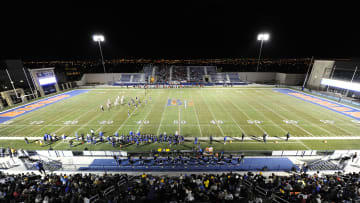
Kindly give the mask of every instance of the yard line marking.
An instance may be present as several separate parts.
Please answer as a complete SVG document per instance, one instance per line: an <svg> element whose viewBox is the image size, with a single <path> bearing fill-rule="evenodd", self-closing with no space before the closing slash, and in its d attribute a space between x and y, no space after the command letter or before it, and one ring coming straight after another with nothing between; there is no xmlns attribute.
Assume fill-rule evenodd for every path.
<svg viewBox="0 0 360 203"><path fill-rule="evenodd" d="M240 130L241 132L245 134L245 132L240 126L234 119L232 115L230 114L228 109L224 108L224 105L220 102L216 102L219 103L228 115L230 115L230 117L232 120Z"/></svg>
<svg viewBox="0 0 360 203"><path fill-rule="evenodd" d="M150 103L152 104L149 104L149 111L146 115L143 120L149 120L147 118L150 114L152 112L154 103ZM143 124L143 123L142 121L138 127L137 131L135 132L140 132L140 130Z"/></svg>
<svg viewBox="0 0 360 203"><path fill-rule="evenodd" d="M286 118L280 114L275 111L274 111L270 108L265 105L262 104L254 100L253 101L261 106L265 107L265 108L273 113L279 117L286 120L288 118ZM293 125L305 132L312 136L314 136L314 135L303 128L297 124L295 124ZM286 129L284 129L279 125L274 123L276 122L272 121L272 119L268 119L276 125L279 126L285 133L288 132L284 130ZM265 116L265 114L261 112L264 116Z"/></svg>
<svg viewBox="0 0 360 203"><path fill-rule="evenodd" d="M126 100L124 102L123 108L122 107L121 111L118 112L111 116L110 119L107 120L112 120L122 112L125 112L122 110L127 108L126 107ZM110 126L108 125L107 125L103 124L105 125L100 125L100 127L95 130L95 133L102 129L104 126ZM117 97L117 95L115 95L114 99L118 98ZM114 108L119 108L117 107L113 106L115 107L111 107ZM131 116L133 112L130 114L130 118ZM125 100L126 98L124 95ZM123 124L126 120L122 123ZM121 104L118 105L121 106ZM140 108L139 106L138 108ZM117 132L116 130L115 132Z"/></svg>
<svg viewBox="0 0 360 203"><path fill-rule="evenodd" d="M238 106L238 105L232 102L232 100L229 100L231 104L237 108L239 112L243 113L249 120L253 120L253 119L249 117L249 116L246 112L241 110ZM256 126L263 132L267 133L263 128L256 123L254 123L255 125Z"/></svg>
<svg viewBox="0 0 360 203"><path fill-rule="evenodd" d="M193 105L194 108L195 114L197 121L197 123L200 133L201 138L203 136L201 128L199 119L197 114L196 105L195 107L195 102L194 103L194 107ZM193 97L191 93L190 93L192 101L194 101L193 99Z"/></svg>
<svg viewBox="0 0 360 203"><path fill-rule="evenodd" d="M179 112L178 110L179 114L177 115L179 115L178 124L178 132L179 130L178 134L181 135L181 113L180 104L178 107Z"/></svg>
<svg viewBox="0 0 360 203"><path fill-rule="evenodd" d="M17 133L17 132L25 129L27 128L20 128L16 130L10 133L14 134ZM20 122L28 121L29 120L33 118L34 117L30 116L29 117L23 120L19 121ZM65 100L61 101L59 101L58 104L62 104L67 101ZM56 120L49 123L52 123L57 122L59 119ZM41 128L35 131L36 133L38 130L42 130L44 128ZM47 111L50 113L48 114L54 113L51 111ZM0 130L1 131L6 129L8 128L4 128ZM64 111L66 112L70 112L73 110L68 110L70 111ZM60 118L68 117L67 116L67 115L64 116ZM46 109L44 108L38 110L41 110L39 111ZM42 115L44 116L48 116L47 113L46 115ZM46 107L51 106L51 104L49 105ZM26 114L23 116L27 115L29 114ZM8 126L11 127L11 125ZM38 111L37 113L39 113ZM19 116L18 118L20 118ZM14 119L16 119L15 117ZM11 120L13 120L12 118ZM34 133L33 131L32 133Z"/></svg>
<svg viewBox="0 0 360 203"><path fill-rule="evenodd" d="M104 112L101 112L92 119L88 120L89 121L84 124L78 129L75 131L77 132L84 128L85 127L87 127L89 123L90 123L96 119L100 116L103 115ZM113 97L116 98L116 97L117 96ZM88 113L87 111L86 115Z"/></svg>
<svg viewBox="0 0 360 203"><path fill-rule="evenodd" d="M158 129L156 135L159 135L161 126L162 126L162 124L164 117L164 113L165 113L168 101L168 99L170 99L169 95L168 93L168 97L165 101L165 104L164 109L162 113Z"/></svg>
<svg viewBox="0 0 360 203"><path fill-rule="evenodd" d="M129 120L135 112L136 111L140 108L137 108L130 113L130 114L123 122L117 130L114 131L117 132L124 126L128 119Z"/></svg>
<svg viewBox="0 0 360 203"><path fill-rule="evenodd" d="M283 119L287 119L285 117L275 111L274 111L270 108L265 105L262 104L254 100L252 100L256 103L264 107L278 116ZM307 133L308 133L313 136L313 134L307 131L303 128L298 125L299 124L294 124L294 126L295 126ZM274 123L276 125L286 133L285 129L278 125L273 121L272 120L271 118L270 121ZM298 141L299 143L305 147L305 148L310 149L310 148L303 143L304 142ZM265 115L263 112L262 114L265 116ZM251 98L250 95L249 97ZM251 104L250 106L252 106Z"/></svg>
<svg viewBox="0 0 360 203"><path fill-rule="evenodd" d="M252 100L256 103L264 107L280 117L284 119L286 119L286 118L264 105L263 105L260 103L254 100ZM278 126L285 134L287 131L279 125L275 123L272 119L270 119L267 117L265 115L262 111L261 113L263 114L264 118L267 118L273 123L274 123L274 125ZM299 140L297 140L297 142L304 146L304 147L309 150L312 148L310 148L301 141ZM305 132L310 133L301 127L297 125L299 124L293 124L297 127L301 129ZM250 105L253 109L257 109L255 108L250 104L249 107ZM310 135L312 135L311 132ZM249 97L251 98L250 95Z"/></svg>
<svg viewBox="0 0 360 203"><path fill-rule="evenodd" d="M216 120L218 119L216 119L214 114L209 106L206 101L206 99L204 99L202 91L201 90L200 94L205 102L204 102L208 108L210 113L212 114L212 116L216 122ZM216 125L219 129L223 136L225 137L225 135L222 129L218 123L217 121L216 124Z"/></svg>
<svg viewBox="0 0 360 203"><path fill-rule="evenodd" d="M333 135L337 136L335 134L318 125L314 124L310 122L305 119L303 119L304 121L315 127L323 129L323 131L324 131L332 135ZM279 105L275 102L274 102L276 106L281 107L279 108L286 109L280 105ZM265 94L262 94L265 96L269 98L270 97ZM300 118L295 114L293 115L297 118ZM311 114L310 117L312 117ZM277 112L276 114L278 114ZM312 135L311 133L310 135ZM271 100L271 97L270 98Z"/></svg>

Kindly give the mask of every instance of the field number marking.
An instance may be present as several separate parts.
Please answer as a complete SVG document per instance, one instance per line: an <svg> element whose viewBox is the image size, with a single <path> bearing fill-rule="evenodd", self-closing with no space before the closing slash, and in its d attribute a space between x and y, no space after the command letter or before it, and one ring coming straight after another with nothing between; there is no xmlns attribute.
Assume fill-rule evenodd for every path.
<svg viewBox="0 0 360 203"><path fill-rule="evenodd" d="M250 124L261 124L262 122L263 121L255 120L248 120L246 121Z"/></svg>
<svg viewBox="0 0 360 203"><path fill-rule="evenodd" d="M336 123L332 120L319 120L325 124L333 124Z"/></svg>
<svg viewBox="0 0 360 203"><path fill-rule="evenodd" d="M30 125L38 125L44 123L44 121L32 121L31 120Z"/></svg>
<svg viewBox="0 0 360 203"><path fill-rule="evenodd" d="M283 120L284 123L289 124L298 124L298 121L292 120Z"/></svg>
<svg viewBox="0 0 360 203"><path fill-rule="evenodd" d="M111 120L108 121L104 120L103 121L99 121L99 124L103 125L107 124L111 124L114 122Z"/></svg>
<svg viewBox="0 0 360 203"><path fill-rule="evenodd" d="M78 123L78 121L76 120L72 121L66 121L65 120L64 125L73 125Z"/></svg>

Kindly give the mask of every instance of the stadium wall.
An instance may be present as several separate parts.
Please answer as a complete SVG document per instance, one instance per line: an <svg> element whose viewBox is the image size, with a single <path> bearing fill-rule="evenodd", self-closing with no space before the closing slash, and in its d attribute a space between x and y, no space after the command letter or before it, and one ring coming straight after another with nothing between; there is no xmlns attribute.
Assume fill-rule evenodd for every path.
<svg viewBox="0 0 360 203"><path fill-rule="evenodd" d="M305 78L305 74L292 74L280 73L276 73L276 77L275 79L279 84L290 85L302 85L303 82Z"/></svg>
<svg viewBox="0 0 360 203"><path fill-rule="evenodd" d="M257 83L275 82L276 72L240 72L239 77L240 75L240 80L245 81Z"/></svg>
<svg viewBox="0 0 360 203"><path fill-rule="evenodd" d="M80 85L91 84L111 84L119 80L120 80L121 74L122 73L86 73L88 74L84 74L82 79L81 82L82 84Z"/></svg>
<svg viewBox="0 0 360 203"><path fill-rule="evenodd" d="M320 90L322 88L321 86L321 82L322 78L330 78L334 65L335 61L331 60L315 60L313 65L312 70L307 83L307 88L312 89Z"/></svg>
<svg viewBox="0 0 360 203"><path fill-rule="evenodd" d="M302 84L303 80L304 80L305 76L304 74L290 74L271 72L239 72L239 77L241 81L256 83L273 83L277 82L281 84L288 85L297 85ZM120 80L123 73L87 73L83 75L81 80L76 82L78 86L89 84L107 84L111 85L115 83ZM130 74L135 75L136 73ZM128 74L130 73L125 73Z"/></svg>

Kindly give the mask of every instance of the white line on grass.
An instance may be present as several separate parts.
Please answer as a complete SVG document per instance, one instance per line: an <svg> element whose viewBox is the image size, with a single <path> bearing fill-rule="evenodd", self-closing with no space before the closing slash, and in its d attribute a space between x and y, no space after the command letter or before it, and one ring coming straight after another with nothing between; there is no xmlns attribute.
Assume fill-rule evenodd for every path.
<svg viewBox="0 0 360 203"><path fill-rule="evenodd" d="M153 103L149 104L150 109L148 113L146 115L143 120L146 120L148 116L149 116L152 111L152 109ZM138 127L137 131L135 132L139 132L143 124L143 123L142 121Z"/></svg>
<svg viewBox="0 0 360 203"><path fill-rule="evenodd" d="M264 107L275 114L284 119L287 119L281 115L275 111L274 111L270 108L262 104L255 101L255 103L256 103ZM295 124L295 126L307 133L310 133L308 134L313 136L313 134L312 134L301 127L297 124ZM269 119L270 121L276 125L281 129L282 129L284 133L288 133L287 132L285 129L278 125L273 121L271 120L273 119ZM305 147L305 148L310 149L310 148L303 143L304 142L298 141L299 143ZM265 116L265 115L263 112L262 114ZM251 104L250 106L253 108Z"/></svg>
<svg viewBox="0 0 360 203"><path fill-rule="evenodd" d="M234 103L230 100L229 100L231 104L237 108L239 112L243 113L249 120L252 120L252 118L250 118L248 114L244 111L243 111L237 106L238 105ZM255 125L256 126L263 132L267 133L261 126L256 123L254 123Z"/></svg>
<svg viewBox="0 0 360 203"><path fill-rule="evenodd" d="M179 112L178 110L179 114L178 125L178 132L179 130L178 134L181 135L181 113L180 104L178 107Z"/></svg>
<svg viewBox="0 0 360 203"><path fill-rule="evenodd" d="M203 97L203 93L201 92L200 94L203 99L205 102L204 102L208 108L210 113L211 113L213 118L214 118L215 122L217 119L216 120L215 116L210 107L207 103L205 98ZM222 129L218 123L216 121L216 126L217 126L224 137L225 137L225 135Z"/></svg>
<svg viewBox="0 0 360 203"><path fill-rule="evenodd" d="M163 111L161 117L158 129L156 135L159 135L162 124L164 118L164 114L166 109L169 97L168 95L168 97L165 101L165 106Z"/></svg>
<svg viewBox="0 0 360 203"><path fill-rule="evenodd" d="M120 126L117 130L114 131L117 132L124 126L128 119L132 118L131 117L135 112L136 111L140 108L137 108L130 113L130 116L127 117Z"/></svg>
<svg viewBox="0 0 360 203"><path fill-rule="evenodd" d="M262 106L276 115L281 118L285 120L288 118L286 118L280 114L275 111L274 111L270 108L260 103L255 101L256 100L252 100L256 103ZM295 124L293 125L305 132L312 136L314 136L314 135L303 128L297 124ZM285 133L288 131L286 131L281 127L270 119L268 119L276 125L279 126ZM265 114L261 112L264 116L265 116Z"/></svg>
<svg viewBox="0 0 360 203"><path fill-rule="evenodd" d="M225 108L222 102L216 102L220 104L225 111L230 117L232 120L240 130L241 132L245 134L245 132L235 120L232 115L229 111L229 110Z"/></svg>
<svg viewBox="0 0 360 203"><path fill-rule="evenodd" d="M324 131L332 135L336 136L335 134L318 125L316 125L310 122L305 119L304 120L304 121L310 124L311 126L323 129L323 131ZM286 110L285 108L280 105L279 105L275 103L275 105L281 108ZM301 118L295 114L293 115L297 118L300 118L299 120L302 120ZM269 97L265 94L262 94L266 97ZM308 116L312 117L311 115ZM305 132L307 132L306 130ZM312 135L311 133L310 135Z"/></svg>
<svg viewBox="0 0 360 203"><path fill-rule="evenodd" d="M200 124L199 118L198 117L196 108L195 103L193 99L193 97L191 93L190 93L192 101L193 101L194 106L192 107L194 107L195 115L197 120L197 124L199 128L201 138L203 136Z"/></svg>

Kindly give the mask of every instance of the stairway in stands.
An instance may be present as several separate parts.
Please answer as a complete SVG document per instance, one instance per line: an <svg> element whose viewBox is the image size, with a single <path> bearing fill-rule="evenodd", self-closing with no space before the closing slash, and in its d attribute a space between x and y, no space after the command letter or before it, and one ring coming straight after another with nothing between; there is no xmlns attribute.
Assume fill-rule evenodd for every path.
<svg viewBox="0 0 360 203"><path fill-rule="evenodd" d="M328 160L323 160L319 159L319 160L314 161L308 164L308 169L312 171L323 170L341 170L341 168L336 164Z"/></svg>

